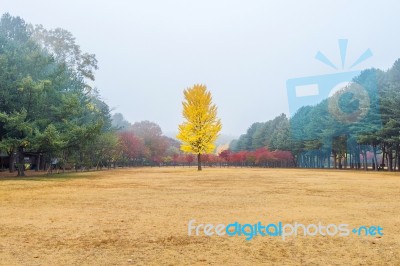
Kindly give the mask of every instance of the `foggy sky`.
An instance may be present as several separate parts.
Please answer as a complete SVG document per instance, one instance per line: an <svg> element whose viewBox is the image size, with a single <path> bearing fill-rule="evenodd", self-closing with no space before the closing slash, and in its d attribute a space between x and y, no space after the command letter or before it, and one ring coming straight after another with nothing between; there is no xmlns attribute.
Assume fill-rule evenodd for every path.
<svg viewBox="0 0 400 266"><path fill-rule="evenodd" d="M48 0L28 1L18 0L8 1L0 0L0 14L7 12L14 16L20 16L29 23L42 24L47 28L60 27L71 31L84 52L96 53L100 68L97 72L95 84L104 99L116 112L121 112L129 122L148 120L158 123L164 132L176 132L178 124L182 122L181 109L184 89L197 83L205 84L212 93L223 124L223 133L236 136L243 134L253 122L268 121L283 112L288 114L288 107L285 83L290 78L338 72L314 59L316 52L320 49L334 64L341 65L337 39L348 38L348 65L367 49L371 49L374 56L359 66L359 68L377 67L383 69L389 68L400 55L400 38L398 32L400 4L395 1L339 1L198 1L148 1L108 1Z"/></svg>

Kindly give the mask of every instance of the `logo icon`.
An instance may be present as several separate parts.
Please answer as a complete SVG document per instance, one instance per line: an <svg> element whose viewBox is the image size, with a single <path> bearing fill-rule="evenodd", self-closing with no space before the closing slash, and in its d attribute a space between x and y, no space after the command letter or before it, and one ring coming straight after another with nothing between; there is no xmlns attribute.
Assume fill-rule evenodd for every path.
<svg viewBox="0 0 400 266"><path fill-rule="evenodd" d="M360 55L356 61L350 64L349 68L345 72L348 39L338 39L341 62L340 68L325 56L322 52L318 51L315 58L321 62L339 72L331 74L295 78L287 80L287 91L291 124L291 130L293 141L305 141L312 144L306 153L313 154L323 152L330 165L330 157L334 143L334 139L341 138L346 139L348 152L355 152L351 147L357 146L357 135L372 133L381 128L376 72L372 69L361 71L352 69L372 56L372 51L368 49ZM318 165L323 168L326 164L326 160Z"/></svg>

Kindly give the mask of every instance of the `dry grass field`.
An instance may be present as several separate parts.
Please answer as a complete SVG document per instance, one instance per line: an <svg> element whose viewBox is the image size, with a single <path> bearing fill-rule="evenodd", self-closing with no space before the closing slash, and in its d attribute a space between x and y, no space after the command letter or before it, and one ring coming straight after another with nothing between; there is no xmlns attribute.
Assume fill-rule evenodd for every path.
<svg viewBox="0 0 400 266"><path fill-rule="evenodd" d="M275 169L205 169L199 174L195 168L141 168L26 178L0 178L0 265L211 265L400 265L400 174L353 171ZM385 234L381 237L351 235L347 237L331 236L306 236L288 237L284 242L281 237L257 236L249 242L242 236L188 236L188 222L192 218L198 223L230 223L236 221L243 223L272 222L295 223L346 223L353 226L370 225L381 225Z"/></svg>

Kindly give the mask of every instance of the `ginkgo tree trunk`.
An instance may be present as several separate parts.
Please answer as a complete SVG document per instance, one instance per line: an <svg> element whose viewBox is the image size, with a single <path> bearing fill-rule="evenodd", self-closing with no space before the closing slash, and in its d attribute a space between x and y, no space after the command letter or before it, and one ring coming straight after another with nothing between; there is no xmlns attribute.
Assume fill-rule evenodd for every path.
<svg viewBox="0 0 400 266"><path fill-rule="evenodd" d="M198 171L202 170L201 163L201 155L205 153L212 153L215 149L215 142L222 127L221 121L217 116L217 106L212 103L212 98L211 94L204 85L199 84L184 90L183 112L182 113L185 120L182 124L179 125L179 131L177 138L182 141L181 150L188 153L196 154L198 159Z"/></svg>

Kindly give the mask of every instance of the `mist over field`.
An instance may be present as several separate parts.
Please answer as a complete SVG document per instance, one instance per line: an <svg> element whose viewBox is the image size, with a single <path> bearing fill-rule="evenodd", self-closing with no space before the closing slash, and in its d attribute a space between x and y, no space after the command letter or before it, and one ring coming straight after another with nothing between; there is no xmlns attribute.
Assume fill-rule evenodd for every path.
<svg viewBox="0 0 400 266"><path fill-rule="evenodd" d="M393 1L260 1L179 1L98 1L0 0L0 213L0 265L366 265L400 265L400 193L400 38L398 33L400 3Z"/></svg>

